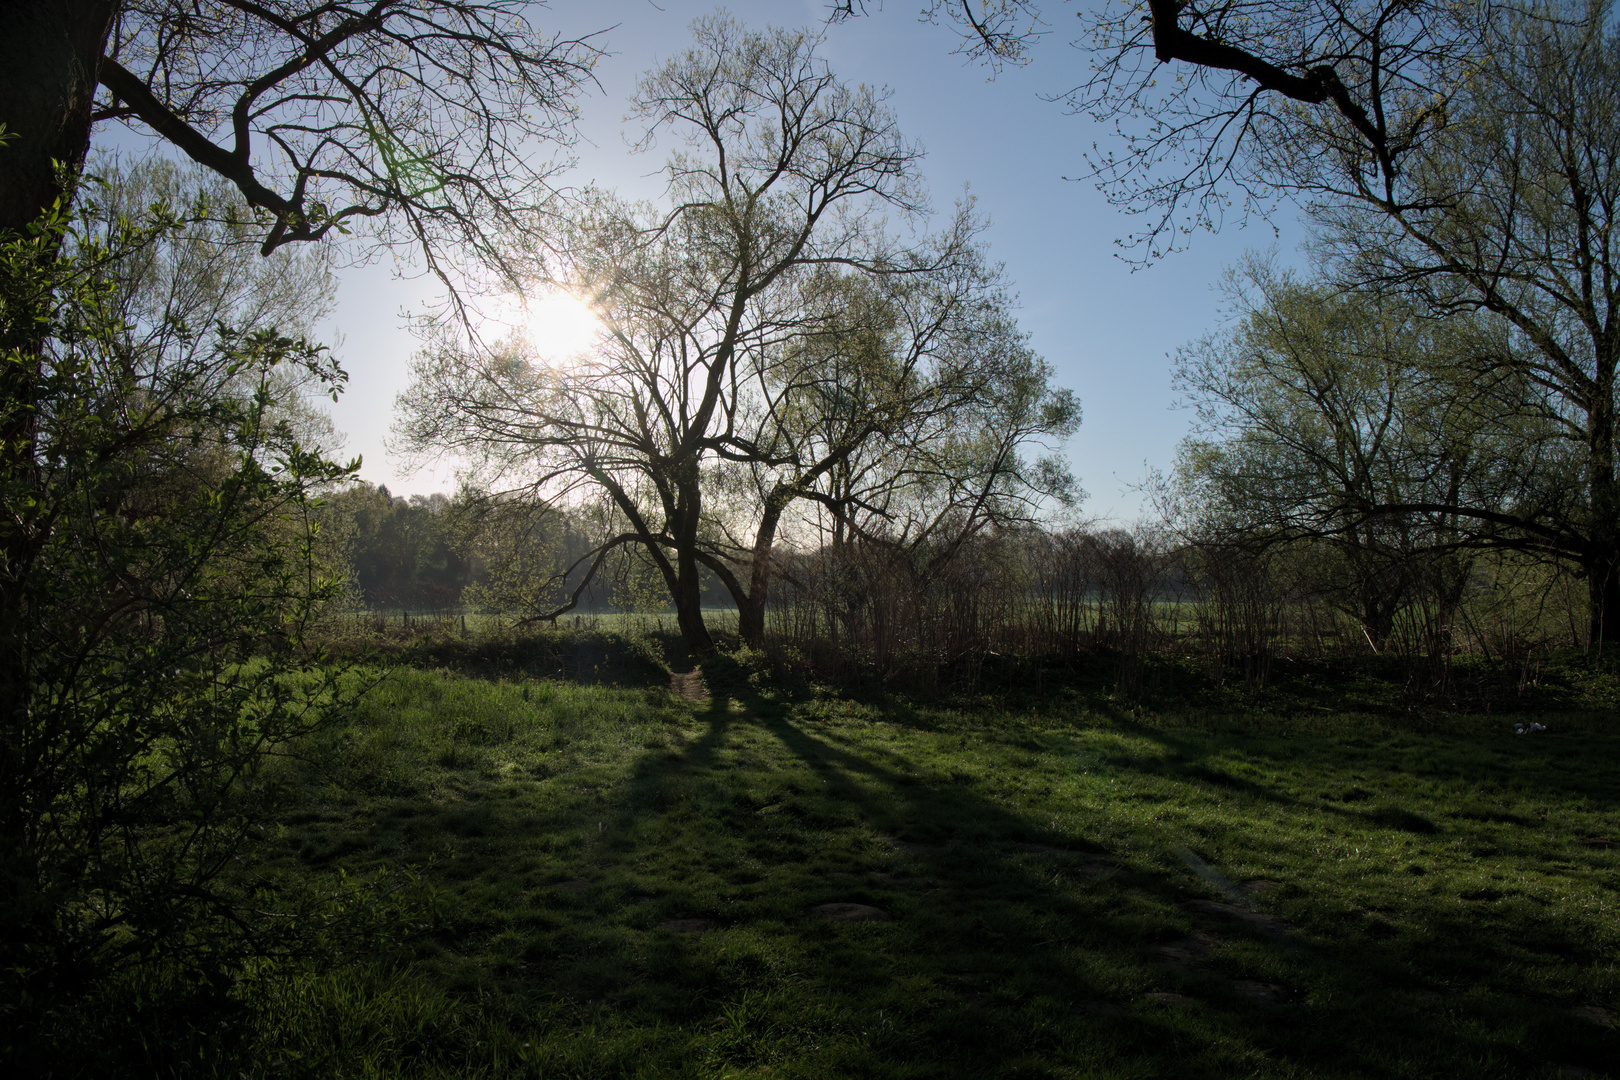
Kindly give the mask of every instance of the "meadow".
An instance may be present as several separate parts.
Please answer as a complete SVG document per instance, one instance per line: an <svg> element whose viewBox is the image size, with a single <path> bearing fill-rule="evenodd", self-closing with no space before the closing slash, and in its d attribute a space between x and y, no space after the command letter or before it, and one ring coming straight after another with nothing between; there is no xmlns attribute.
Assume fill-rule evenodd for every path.
<svg viewBox="0 0 1620 1080"><path fill-rule="evenodd" d="M1030 692L1026 682L933 700L779 680L749 654L715 661L672 687L656 639L589 632L493 648L419 647L395 667L353 673L374 683L351 720L280 764L290 808L253 854L258 873L351 897L353 933L333 937L329 954L275 962L239 983L216 1021L167 1020L157 993L80 1020L110 1074L140 1059L165 1071L260 1077L1505 1077L1610 1075L1620 1060L1620 735L1606 710L1476 714L1355 706L1356 694L1304 675L1265 700L1224 704L1220 696L1134 703L1082 682ZM1519 737L1511 725L1535 716L1551 730Z"/></svg>

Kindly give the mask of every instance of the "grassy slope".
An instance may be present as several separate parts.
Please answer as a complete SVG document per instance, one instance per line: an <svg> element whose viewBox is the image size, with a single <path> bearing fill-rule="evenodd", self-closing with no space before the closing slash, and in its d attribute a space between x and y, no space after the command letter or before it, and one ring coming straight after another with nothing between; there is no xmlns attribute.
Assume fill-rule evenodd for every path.
<svg viewBox="0 0 1620 1080"><path fill-rule="evenodd" d="M1620 1058L1620 1040L1589 1007L1620 1010L1620 850L1580 842L1620 836L1620 738L1602 732L1515 738L1499 720L1426 736L1360 717L1320 718L1311 732L1219 731L1071 704L1040 715L867 704L832 697L780 700L740 679L707 702L683 703L661 688L491 681L404 668L373 692L357 725L322 750L274 847L280 872L303 875L417 864L428 896L424 930L394 953L282 983L261 1015L259 1070L267 1075L959 1077L1180 1076L1555 1076L1551 1062L1600 1071ZM893 921L830 923L807 913L832 901L876 905Z"/></svg>

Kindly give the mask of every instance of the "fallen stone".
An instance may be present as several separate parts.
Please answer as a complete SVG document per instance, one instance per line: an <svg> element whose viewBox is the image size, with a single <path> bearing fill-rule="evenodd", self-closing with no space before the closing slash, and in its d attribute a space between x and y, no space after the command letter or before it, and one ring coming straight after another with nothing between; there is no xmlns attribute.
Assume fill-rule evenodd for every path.
<svg viewBox="0 0 1620 1080"><path fill-rule="evenodd" d="M855 903L829 903L812 908L810 914L814 917L829 921L844 922L877 921L881 922L892 921L890 916L881 909L873 906Z"/></svg>

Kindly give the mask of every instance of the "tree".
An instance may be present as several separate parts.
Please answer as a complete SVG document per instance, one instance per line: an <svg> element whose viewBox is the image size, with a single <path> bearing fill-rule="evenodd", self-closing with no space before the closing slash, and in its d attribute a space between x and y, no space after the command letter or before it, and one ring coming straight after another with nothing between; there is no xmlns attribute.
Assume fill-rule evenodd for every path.
<svg viewBox="0 0 1620 1080"><path fill-rule="evenodd" d="M584 42L542 38L527 20L525 0L267 0L231 0L201 5L173 0L21 0L0 10L0 117L15 140L0 161L0 230L20 230L68 192L87 151L92 125L114 122L156 137L235 185L246 203L261 213L264 251L365 225L383 238L417 241L431 267L458 247L481 258L496 257L491 238L542 202L551 161L533 142L565 140L573 116L569 96L588 75L596 51Z"/></svg>
<svg viewBox="0 0 1620 1080"><path fill-rule="evenodd" d="M250 320L227 331L183 320L168 324L119 307L143 292L116 287L179 221L154 223L147 241L121 227L101 234L71 216L93 125L118 122L162 139L239 190L232 228L256 227L262 252L362 226L377 242L414 242L430 269L444 275L459 258L497 259L501 233L543 206L548 163L533 143L567 135L570 93L589 75L590 46L535 37L519 0L311 2L304 0L20 0L0 6L0 378L0 842L8 925L61 929L62 913L88 902L72 880L59 891L37 826L103 822L132 789L178 806L219 806L259 748L295 726L273 663L264 682L229 666L255 647L288 656L300 614L320 593L312 564L298 585L295 537L310 485L338 474L274 414L273 401L286 396L285 370L302 364L316 380L338 377L326 354ZM247 757L217 756L173 775L141 770L174 739L244 735L230 726L263 707L272 723L235 741ZM63 771L88 744L104 748L113 767L134 770L104 790ZM89 825L59 848L91 874L112 832ZM109 901L109 922L88 932L92 943L118 926L126 909ZM131 743L103 741L106 726L128 721ZM52 801L78 792L92 801L78 808ZM99 541L75 550L72 536Z"/></svg>
<svg viewBox="0 0 1620 1080"><path fill-rule="evenodd" d="M363 226L379 242L414 242L429 268L444 275L462 257L498 261L501 233L543 206L549 162L533 144L567 135L570 93L587 77L594 50L584 43L538 39L523 16L530 6L517 0L372 0L356 3L303 0L19 0L0 5L0 293L0 492L0 834L8 906L34 886L26 806L37 761L74 750L71 724L52 748L37 723L40 696L55 693L57 674L41 669L40 632L85 614L71 583L113 573L108 563L81 569L60 557L75 483L82 512L145 476L151 513L195 512L222 530L193 536L195 567L213 567L224 543L247 542L236 527L300 501L303 483L328 467L288 435L247 435L284 429L238 395L249 372L266 371L269 382L245 400L269 406L275 374L301 359L329 378L335 369L296 339L241 322L226 337L194 324L183 334L154 325L153 347L123 354L127 336L110 313L116 275L129 272L144 243L118 243L116 257L58 251L74 231L72 210L93 125L114 122L158 137L237 187L237 223L254 222L264 252ZM204 497L200 488L165 489L158 477L189 475L163 439L188 433L211 454L218 490L197 508L171 500ZM164 695L190 695L179 665L125 668L161 715ZM244 601L287 584L279 555L239 584ZM160 590L109 613L108 635L124 634L126 614L186 603ZM94 457L54 459L56 440L79 441L92 429ZM57 352L64 347L75 360L87 349L98 359L69 378ZM260 476L267 454L285 451L291 472ZM244 616L241 624L280 641L278 625ZM95 297L94 326L79 322L86 295Z"/></svg>
<svg viewBox="0 0 1620 1080"><path fill-rule="evenodd" d="M1147 221L1128 241L1150 260L1166 254L1197 228L1217 229L1230 210L1265 212L1278 196L1315 195L1309 171L1324 163L1395 199L1408 157L1422 153L1432 133L1446 124L1448 101L1501 44L1495 30L1500 14L1488 0L1447 3L1432 0L1121 0L1078 13L1084 29L1074 45L1090 57L1090 72L1062 97L1071 110L1117 126L1124 145L1105 144L1088 156L1093 178L1113 203ZM994 65L1028 63L1033 43L1050 31L1039 0L929 0L923 16L955 22L963 31L963 52ZM865 12L865 0L840 0L833 17L846 18Z"/></svg>
<svg viewBox="0 0 1620 1080"><path fill-rule="evenodd" d="M1197 532L1260 547L1305 542L1316 548L1317 585L1359 621L1374 649L1382 649L1399 613L1420 595L1439 595L1442 607L1455 608L1467 583L1468 549L1501 545L1549 555L1541 536L1514 528L1482 530L1477 522L1546 518L1566 501L1572 472L1570 456L1561 452L1535 385L1501 361L1511 342L1502 321L1469 312L1438 320L1400 296L1334 289L1328 282L1306 283L1255 258L1233 275L1230 288L1241 317L1233 327L1179 352L1175 380L1197 411L1200 434L1183 444L1178 469L1183 513ZM1391 505L1427 507L1392 515Z"/></svg>
<svg viewBox="0 0 1620 1080"><path fill-rule="evenodd" d="M1483 534L1513 533L1579 569L1588 585L1589 640L1596 648L1620 635L1620 477L1616 477L1616 372L1620 357L1620 35L1607 2L1585 6L1548 8L1501 20L1491 58L1447 99L1447 119L1408 160L1392 192L1368 188L1343 171L1322 170L1320 188L1327 194L1314 214L1326 249L1339 258L1338 274L1351 283L1403 292L1429 312L1485 311L1508 330L1508 342L1473 378L1520 380L1534 388L1547 422L1548 454L1580 463L1569 474L1566 499L1518 502L1504 518L1445 501L1391 502L1387 513L1454 512Z"/></svg>
<svg viewBox="0 0 1620 1080"><path fill-rule="evenodd" d="M591 553L597 560L623 544L638 545L663 576L685 638L700 655L714 649L700 607L700 564L721 578L744 613L744 635L757 637L776 533L788 504L808 497L827 502L830 479L859 449L935 436L954 402L964 420L971 394L1024 375L1039 385L1024 407L1062 433L1075 416L1071 398L1045 390L1046 369L1017 338L995 270L985 264L965 209L948 233L907 250L896 244L880 225L885 209L916 217L925 208L914 166L919 156L871 90L843 85L815 55L816 38L778 30L755 35L718 16L694 23L695 45L641 82L632 108L647 124L646 140L667 129L687 142L667 165L670 210L660 211L597 194L575 223L559 283L592 300L607 329L592 355L549 367L516 350L485 352L448 342L423 354L401 424L405 439L422 450L453 451L473 459L490 478L523 475L554 500L594 493L622 525ZM999 466L1004 481L1017 474L1010 455Z"/></svg>
<svg viewBox="0 0 1620 1080"><path fill-rule="evenodd" d="M1596 647L1620 631L1620 480L1615 475L1615 371L1620 353L1620 232L1614 219L1620 202L1620 38L1608 0L1552 0L1525 8L1403 0L1265 2L1224 0L1212 6L1146 0L1093 21L1094 74L1070 95L1071 104L1102 119L1143 122L1123 151L1098 160L1097 177L1116 202L1148 217L1149 256L1163 250L1175 227L1214 225L1234 191L1258 199L1281 194L1301 200L1348 283L1403 289L1436 314L1475 308L1501 317L1516 336L1502 361L1541 388L1565 444L1582 448L1581 506L1549 517L1520 507L1506 523L1454 505L1448 509L1487 531L1517 530L1579 568L1589 584L1589 638ZM1028 22L969 19L971 47L984 55L1021 60ZM1016 1L997 9L1027 20L1037 9ZM1159 64L1183 63L1167 86L1158 86ZM1430 504L1389 504L1387 513L1426 512Z"/></svg>
<svg viewBox="0 0 1620 1080"><path fill-rule="evenodd" d="M302 642L302 628L337 583L319 572L311 526L314 494L350 473L299 442L296 418L278 417L279 368L297 367L327 391L341 385L341 372L323 350L265 325L187 327L181 312L288 314L292 323L316 301L296 295L285 305L255 293L259 277L211 276L222 292L204 300L198 249L210 243L206 200L189 203L203 236L186 238L187 215L160 203L133 222L87 200L73 217L60 212L0 246L5 319L40 319L28 333L44 347L3 362L39 364L30 471L9 474L1 491L12 530L32 538L10 563L9 707L0 747L0 917L7 927L1 963L9 1018L20 1033L30 1026L18 1003L49 1007L56 992L75 997L95 974L148 962L218 980L246 955L261 955L278 932L255 913L254 884L236 872L234 854L274 792L262 765L267 756L333 714L337 674L319 667ZM228 254L207 262L216 270L232 264Z"/></svg>
<svg viewBox="0 0 1620 1080"><path fill-rule="evenodd" d="M475 567L463 551L464 543L456 506L442 493L395 498L386 489L361 482L336 492L325 500L325 528L342 534L342 561L356 599L373 608L429 609L444 612L460 604L464 588L473 582Z"/></svg>
<svg viewBox="0 0 1620 1080"><path fill-rule="evenodd" d="M1051 368L1029 348L1000 286L999 269L985 265L965 234L944 239L931 273L875 276L827 272L807 276L802 306L811 319L775 356L764 354L752 408L736 410L746 452L723 450L720 490L735 497L713 512L719 535L707 539L704 555L739 609L739 636L752 643L763 633L765 609L777 565L772 549L782 541L813 547L862 541L884 544L920 564L923 586L971 539L986 528L1030 521L1049 499L1069 504L1079 496L1071 474L1052 444L1074 432L1080 407L1068 391L1050 389ZM1025 457L1033 447L1049 452L1033 461Z"/></svg>
<svg viewBox="0 0 1620 1080"><path fill-rule="evenodd" d="M586 78L596 51L583 42L540 39L523 16L530 6L521 0L337 0L228 0L205 4L174 0L17 0L0 6L0 237L25 234L41 219L60 219L72 201L93 125L115 123L159 138L237 187L261 235L262 252L360 227L381 243L413 242L430 269L444 276L459 259L476 259L503 270L501 236L544 205L550 159L536 153L535 141L554 143L568 134L571 92ZM43 313L18 310L0 320L0 351L39 359L9 364L0 373L0 485L31 485L43 358ZM25 692L13 689L19 577L41 539L18 530L11 514L0 520L0 729ZM19 265L20 281L0 284L12 297L35 297L36 275ZM35 246L44 261L55 253Z"/></svg>
<svg viewBox="0 0 1620 1080"><path fill-rule="evenodd" d="M114 306L124 351L175 367L203 368L202 353L217 344L210 331L217 327L274 327L286 337L308 339L331 310L336 281L328 248L283 248L268 258L260 255L256 227L230 183L200 167L179 165L156 157L127 163L114 158L91 163L98 176L90 201L77 212L95 237L112 236L126 223L142 221L157 206L167 207L184 221L184 229L164 234L161 242L142 245L107 263L105 269L115 286L106 301ZM319 401L333 389L295 364L271 369L274 421L288 423L303 445L335 454L343 442Z"/></svg>

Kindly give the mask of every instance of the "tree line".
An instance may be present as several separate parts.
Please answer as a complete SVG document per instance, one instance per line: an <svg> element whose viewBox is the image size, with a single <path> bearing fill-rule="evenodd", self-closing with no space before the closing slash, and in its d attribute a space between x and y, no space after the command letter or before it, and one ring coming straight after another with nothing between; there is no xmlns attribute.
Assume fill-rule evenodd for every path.
<svg viewBox="0 0 1620 1080"><path fill-rule="evenodd" d="M532 627L561 606L590 612L663 610L668 602L650 576L654 568L625 552L597 563L594 525L588 515L554 508L534 501L492 497L473 488L447 494L395 496L386 487L357 480L322 494L316 514L326 566L344 585L344 598L332 606L335 614L357 613L382 616L398 611L438 621L472 612L496 615L511 625ZM702 599L709 605L725 605L719 582L711 578L700 583ZM591 564L597 567L587 582L584 571Z"/></svg>

